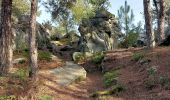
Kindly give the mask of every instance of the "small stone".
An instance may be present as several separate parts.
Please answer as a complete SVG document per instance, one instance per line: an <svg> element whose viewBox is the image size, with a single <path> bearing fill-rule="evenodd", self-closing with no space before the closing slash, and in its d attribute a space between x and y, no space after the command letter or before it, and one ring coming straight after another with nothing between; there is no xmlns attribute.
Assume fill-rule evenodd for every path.
<svg viewBox="0 0 170 100"><path fill-rule="evenodd" d="M13 64L17 64L26 62L26 58L16 58L18 59L14 59Z"/></svg>
<svg viewBox="0 0 170 100"><path fill-rule="evenodd" d="M147 64L150 64L148 63L152 61L149 59L143 59L138 62L142 65Z"/></svg>

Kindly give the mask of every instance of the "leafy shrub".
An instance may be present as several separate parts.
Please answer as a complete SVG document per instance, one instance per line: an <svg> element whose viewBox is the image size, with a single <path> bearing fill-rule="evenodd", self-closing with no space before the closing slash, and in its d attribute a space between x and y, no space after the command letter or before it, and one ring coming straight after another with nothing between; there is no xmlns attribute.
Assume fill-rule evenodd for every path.
<svg viewBox="0 0 170 100"><path fill-rule="evenodd" d="M166 89L170 89L170 78L164 77L160 77L160 81L159 79L161 85L165 87Z"/></svg>
<svg viewBox="0 0 170 100"><path fill-rule="evenodd" d="M42 100L52 100L52 97L47 95L43 96L39 99Z"/></svg>
<svg viewBox="0 0 170 100"><path fill-rule="evenodd" d="M45 60L50 61L51 59L51 53L47 51L45 51L39 50L38 53L38 59L41 60Z"/></svg>
<svg viewBox="0 0 170 100"><path fill-rule="evenodd" d="M153 67L148 68L147 71L150 77L151 76L155 77L155 76L157 72L157 68L153 66Z"/></svg>
<svg viewBox="0 0 170 100"><path fill-rule="evenodd" d="M138 61L144 58L144 54L142 53L134 53L132 57L132 60L137 61Z"/></svg>
<svg viewBox="0 0 170 100"><path fill-rule="evenodd" d="M16 97L13 95L9 96L0 96L0 100L16 100Z"/></svg>
<svg viewBox="0 0 170 100"><path fill-rule="evenodd" d="M111 86L113 87L109 90L102 91L98 91L92 94L92 97L103 96L104 95L108 95L117 94L125 90L125 87L122 85L116 84L118 85Z"/></svg>
<svg viewBox="0 0 170 100"><path fill-rule="evenodd" d="M119 45L119 47L126 48L131 47L136 45L139 34L137 33L131 32L133 33L129 33L124 39L124 41L122 41Z"/></svg>
<svg viewBox="0 0 170 100"><path fill-rule="evenodd" d="M51 59L51 53L47 51L38 50L38 59L41 60L45 60L50 61ZM27 58L29 57L29 50L28 49L24 49L22 52L22 55Z"/></svg>
<svg viewBox="0 0 170 100"><path fill-rule="evenodd" d="M22 80L26 80L28 76L28 70L20 68L20 69L17 70L13 75L13 76L18 78Z"/></svg>
<svg viewBox="0 0 170 100"><path fill-rule="evenodd" d="M106 72L104 75L104 83L106 87L117 84L117 79L119 74L117 70L112 70L114 71Z"/></svg>
<svg viewBox="0 0 170 100"><path fill-rule="evenodd" d="M122 85L118 84L113 86L112 87L111 93L113 94L116 94L121 92L125 90L125 87Z"/></svg>
<svg viewBox="0 0 170 100"><path fill-rule="evenodd" d="M149 79L145 81L145 87L150 90L153 88L159 83L157 77L156 76L157 70L156 66L153 66L149 68L148 67L147 72L149 76Z"/></svg>
<svg viewBox="0 0 170 100"><path fill-rule="evenodd" d="M92 62L96 64L100 64L104 58L104 54L101 52L97 52L99 53L95 53L92 59Z"/></svg>

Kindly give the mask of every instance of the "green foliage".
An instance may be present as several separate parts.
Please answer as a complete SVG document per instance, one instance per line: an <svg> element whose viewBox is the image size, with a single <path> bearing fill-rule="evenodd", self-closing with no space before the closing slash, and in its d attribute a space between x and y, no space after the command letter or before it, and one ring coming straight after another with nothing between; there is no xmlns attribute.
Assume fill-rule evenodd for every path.
<svg viewBox="0 0 170 100"><path fill-rule="evenodd" d="M132 57L132 60L137 61L138 61L144 58L144 54L142 53L134 53Z"/></svg>
<svg viewBox="0 0 170 100"><path fill-rule="evenodd" d="M137 44L137 40L139 36L139 34L137 33L132 33L134 32L127 34L127 36L125 36L124 41L120 43L120 47L126 48L134 46Z"/></svg>
<svg viewBox="0 0 170 100"><path fill-rule="evenodd" d="M149 79L146 81L145 82L145 87L150 90L151 89L153 88L159 83L157 77L156 78L157 68L155 66L153 67L151 67L147 69L148 75L149 75Z"/></svg>
<svg viewBox="0 0 170 100"><path fill-rule="evenodd" d="M149 76L153 76L154 77L155 76L157 72L157 68L155 67L151 67L147 69Z"/></svg>
<svg viewBox="0 0 170 100"><path fill-rule="evenodd" d="M88 3L88 6L85 2L87 1L81 0L77 0L76 4L71 8L72 13L73 13L74 18L77 23L79 23L83 20L82 19L88 18L95 15L94 11L95 13L95 11L93 7L91 7Z"/></svg>
<svg viewBox="0 0 170 100"><path fill-rule="evenodd" d="M13 11L13 15L19 17L22 15L25 15L30 13L30 2L27 0L13 0L13 9L12 7Z"/></svg>
<svg viewBox="0 0 170 100"><path fill-rule="evenodd" d="M160 81L159 79L160 84L166 88L166 89L170 89L170 78L164 77L160 77Z"/></svg>
<svg viewBox="0 0 170 100"><path fill-rule="evenodd" d="M52 100L52 97L48 95L45 95L41 97L40 100Z"/></svg>
<svg viewBox="0 0 170 100"><path fill-rule="evenodd" d="M121 85L116 85L112 86L113 87L109 90L102 91L98 91L92 94L91 96L94 97L100 96L107 95L117 94L125 90L125 87Z"/></svg>
<svg viewBox="0 0 170 100"><path fill-rule="evenodd" d="M92 62L96 64L101 64L101 63L104 58L104 54L102 52L98 52L97 54L96 52L92 58Z"/></svg>
<svg viewBox="0 0 170 100"><path fill-rule="evenodd" d="M117 70L112 70L114 71L106 72L104 75L104 83L106 87L107 87L117 84L117 80L119 73Z"/></svg>
<svg viewBox="0 0 170 100"><path fill-rule="evenodd" d="M125 90L126 90L124 86L119 84L112 86L112 91L111 92L112 94L116 94L121 92Z"/></svg>
<svg viewBox="0 0 170 100"><path fill-rule="evenodd" d="M16 97L14 95L8 96L2 96L1 94L0 99L1 100L16 100Z"/></svg>
<svg viewBox="0 0 170 100"><path fill-rule="evenodd" d="M97 9L105 8L105 9L109 8L107 7L111 5L110 4L109 0L89 0L90 5L91 4Z"/></svg>
<svg viewBox="0 0 170 100"><path fill-rule="evenodd" d="M21 51L23 56L26 58L30 57L29 56L29 52L28 48L26 48L22 51Z"/></svg>
<svg viewBox="0 0 170 100"><path fill-rule="evenodd" d="M38 59L41 60L45 60L50 61L51 59L51 53L47 51L45 51L39 50L38 53Z"/></svg>
<svg viewBox="0 0 170 100"><path fill-rule="evenodd" d="M48 51L38 50L38 59L41 60L45 60L50 61L51 60L51 56L52 54ZM22 51L22 55L27 58L29 57L29 50L27 48Z"/></svg>
<svg viewBox="0 0 170 100"><path fill-rule="evenodd" d="M19 78L21 80L26 80L28 77L28 70L21 68L17 70L13 75L13 77Z"/></svg>
<svg viewBox="0 0 170 100"><path fill-rule="evenodd" d="M130 7L127 3L127 2L126 0L124 6L121 6L119 10L118 11L118 15L120 28L124 31L125 31L125 35L127 35L133 26L134 24L133 25L134 18L133 9L132 11Z"/></svg>

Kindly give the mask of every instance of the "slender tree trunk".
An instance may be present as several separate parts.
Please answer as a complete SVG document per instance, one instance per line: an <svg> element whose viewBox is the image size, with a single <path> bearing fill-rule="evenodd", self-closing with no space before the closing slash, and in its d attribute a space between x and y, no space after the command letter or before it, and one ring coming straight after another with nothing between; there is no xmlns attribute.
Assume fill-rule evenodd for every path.
<svg viewBox="0 0 170 100"><path fill-rule="evenodd" d="M155 47L155 37L152 27L152 20L151 13L150 9L151 11L150 0L143 0L144 9L145 21L146 32L147 40L147 46L148 48L153 47Z"/></svg>
<svg viewBox="0 0 170 100"><path fill-rule="evenodd" d="M7 73L10 67L12 67L12 62L13 50L12 45L13 47L13 38L12 27L11 23L12 7L12 0L2 0L1 9L1 23L0 38L0 74L2 75Z"/></svg>
<svg viewBox="0 0 170 100"><path fill-rule="evenodd" d="M125 12L125 35L127 36L129 32L129 31L128 22L129 24L127 17L128 19L128 12L129 12L128 8L129 8L127 4L127 1L125 1L125 7L124 12L125 10L124 14Z"/></svg>
<svg viewBox="0 0 170 100"><path fill-rule="evenodd" d="M159 6L158 20L158 43L160 43L164 38L165 40L164 27L165 13L165 1L163 0L159 0L159 4L160 8Z"/></svg>
<svg viewBox="0 0 170 100"><path fill-rule="evenodd" d="M31 5L31 14L30 18L31 18L30 22L30 26L29 41L29 50L30 50L29 54L30 66L30 70L29 75L31 78L35 78L36 79L38 67L37 60L37 51L36 36L36 19L37 5L37 0L32 0Z"/></svg>

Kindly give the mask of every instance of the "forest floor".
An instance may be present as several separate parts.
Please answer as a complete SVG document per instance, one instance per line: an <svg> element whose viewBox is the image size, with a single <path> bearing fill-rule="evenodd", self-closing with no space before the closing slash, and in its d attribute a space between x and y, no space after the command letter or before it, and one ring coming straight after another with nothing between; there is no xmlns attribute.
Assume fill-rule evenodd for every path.
<svg viewBox="0 0 170 100"><path fill-rule="evenodd" d="M60 86L54 81L53 77L47 74L40 74L39 77L40 81L35 95L39 97L40 100L51 100L47 98L52 98L52 100L170 100L170 47L159 47L152 50L147 50L143 49L141 50L127 49L117 50L106 52L105 60L102 64L104 67L103 71L109 72L113 70L118 70L119 74L117 80L121 84L124 86L125 90L117 94L104 95L100 95L94 98L94 97L90 96L97 91L109 90L109 88L105 86L103 79L105 73L99 72L101 71L89 72L87 74L87 78L81 82L77 82L65 87ZM9 81L10 80L0 78L0 85L0 95L8 92L7 96L16 93L9 93L11 86L4 85L5 81L9 84L17 84L16 78L13 82ZM39 64L41 66L40 71L45 70L47 71L62 65L59 61L50 62L46 61L40 61ZM26 63L21 65L16 65L17 68L21 66L28 66ZM6 86L9 91L4 91L4 86ZM87 66L84 66L86 70ZM29 86L24 85L25 87Z"/></svg>

